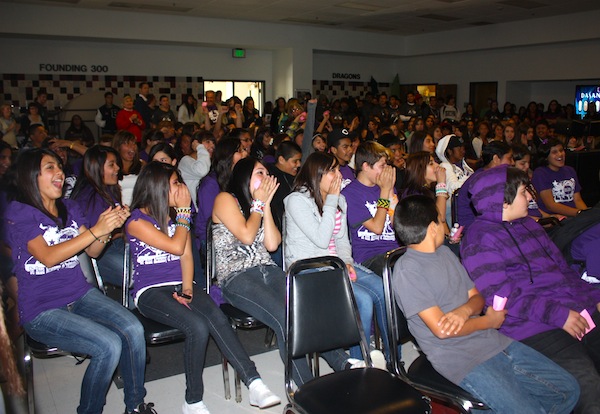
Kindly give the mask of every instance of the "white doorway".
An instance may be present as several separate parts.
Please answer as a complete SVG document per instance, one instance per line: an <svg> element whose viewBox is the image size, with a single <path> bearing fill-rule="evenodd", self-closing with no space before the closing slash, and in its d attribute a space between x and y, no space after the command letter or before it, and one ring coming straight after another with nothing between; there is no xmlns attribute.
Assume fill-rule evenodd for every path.
<svg viewBox="0 0 600 414"><path fill-rule="evenodd" d="M222 91L223 102L233 96L237 96L243 102L245 98L249 96L253 98L255 107L261 115L263 115L264 95L263 93L264 89L264 81L204 81L204 91L212 90L213 91Z"/></svg>

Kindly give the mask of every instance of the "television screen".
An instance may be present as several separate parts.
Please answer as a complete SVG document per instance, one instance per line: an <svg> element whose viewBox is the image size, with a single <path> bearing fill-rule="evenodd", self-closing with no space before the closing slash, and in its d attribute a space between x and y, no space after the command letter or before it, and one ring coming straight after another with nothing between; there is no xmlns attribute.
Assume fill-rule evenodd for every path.
<svg viewBox="0 0 600 414"><path fill-rule="evenodd" d="M600 112L600 86L577 85L576 89L575 108L576 114L580 115L582 119L587 113L588 109L590 105L595 105L597 112Z"/></svg>

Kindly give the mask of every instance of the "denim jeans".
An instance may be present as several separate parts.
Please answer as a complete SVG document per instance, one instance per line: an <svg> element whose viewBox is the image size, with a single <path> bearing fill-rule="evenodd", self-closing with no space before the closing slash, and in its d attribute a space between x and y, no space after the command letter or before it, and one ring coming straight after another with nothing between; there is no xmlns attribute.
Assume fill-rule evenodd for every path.
<svg viewBox="0 0 600 414"><path fill-rule="evenodd" d="M548 358L519 342L515 341L504 350L488 360L477 366L465 377L459 385L487 404L490 408L492 413L536 413L569 414L579 399L579 387L575 378ZM490 413L490 411L475 410L474 412Z"/></svg>
<svg viewBox="0 0 600 414"><path fill-rule="evenodd" d="M571 336L565 331L561 329L556 329L544 332L520 341L536 350L555 362L574 376L578 381L581 391L580 399L575 409L575 414L600 413L600 375L598 370L600 366L600 331L597 327L584 336L581 342ZM600 314L596 311L591 315L597 326L600 326Z"/></svg>
<svg viewBox="0 0 600 414"><path fill-rule="evenodd" d="M84 296L67 306L42 312L31 321L24 325L27 334L37 341L66 351L90 356L90 362L83 379L81 389L80 404L76 412L80 414L97 414L102 412L106 399L106 395L115 369L119 364L124 383L125 405L130 412L144 401L145 394L144 381L146 358L146 347L143 328L135 316L116 302L103 295L97 289L90 289Z"/></svg>
<svg viewBox="0 0 600 414"><path fill-rule="evenodd" d="M174 286L153 287L142 293L138 300L138 309L145 316L164 324L177 328L185 334L184 353L184 362L187 388L185 398L187 403L192 404L203 400L203 384L202 377L208 340L211 335L224 355L240 375L243 382L248 385L255 379L260 378L255 365L250 359L225 316L200 286L194 286L194 298L189 304L190 309L173 299Z"/></svg>
<svg viewBox="0 0 600 414"><path fill-rule="evenodd" d="M389 362L389 346L387 332L387 319L385 307L385 301L382 278L367 268L358 264L354 264L357 280L352 283L353 291L356 301L362 325L367 341L369 341L370 337L373 318L373 311L375 308L375 314L380 330L383 341L386 358ZM354 346L350 348L350 357L355 358L362 359L362 354L359 346Z"/></svg>
<svg viewBox="0 0 600 414"><path fill-rule="evenodd" d="M225 299L234 306L253 316L271 328L276 333L280 355L285 364L286 358L286 345L285 341L286 323L285 317L286 283L286 277L282 269L276 266L271 265L250 268L225 280L221 287ZM293 368L292 377L298 387L313 378L308 365L306 358L298 358L293 361ZM336 372L345 368L348 356L342 349L321 353L321 355Z"/></svg>
<svg viewBox="0 0 600 414"><path fill-rule="evenodd" d="M117 286L121 286L123 282L124 245L124 240L120 237L119 237L112 240L105 249L100 257L97 259L98 269L104 283L108 283Z"/></svg>

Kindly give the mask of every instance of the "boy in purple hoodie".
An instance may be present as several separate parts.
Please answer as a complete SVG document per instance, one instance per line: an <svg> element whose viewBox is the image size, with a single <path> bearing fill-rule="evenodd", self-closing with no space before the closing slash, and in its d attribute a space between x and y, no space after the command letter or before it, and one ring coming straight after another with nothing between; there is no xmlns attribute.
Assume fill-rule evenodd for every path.
<svg viewBox="0 0 600 414"><path fill-rule="evenodd" d="M572 374L578 381L582 391L575 413L600 413L600 376L598 372L600 365L600 330L591 328L600 322L600 290L592 289L569 267L557 248L538 224L528 216L527 207L531 197L526 188L529 183L526 173L507 166L500 166L479 174L474 180L470 188L472 204L479 214L462 240L461 253L463 263L475 285L484 297L487 305L491 306L495 295L507 298L506 308L509 312L499 331L512 338L521 341L550 358ZM592 317L583 317L586 313Z"/></svg>
<svg viewBox="0 0 600 414"><path fill-rule="evenodd" d="M406 253L395 264L392 282L393 292L408 322L408 327L435 369L449 380L467 390L487 404L493 413L570 413L577 401L579 389L574 378L564 370L544 356L526 346L503 335L497 331L505 319L506 310L496 310L489 306L483 315L484 299L454 254L444 244L444 223L439 220L435 201L428 196L414 195L402 199L395 210L394 225L399 237L408 247Z"/></svg>

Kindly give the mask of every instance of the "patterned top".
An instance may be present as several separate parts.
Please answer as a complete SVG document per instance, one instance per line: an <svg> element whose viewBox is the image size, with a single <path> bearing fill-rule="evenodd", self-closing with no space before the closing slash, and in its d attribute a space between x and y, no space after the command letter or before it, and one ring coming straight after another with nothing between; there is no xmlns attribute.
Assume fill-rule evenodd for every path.
<svg viewBox="0 0 600 414"><path fill-rule="evenodd" d="M262 265L276 265L263 243L264 239L264 228L262 223L252 244L248 245L244 244L231 233L223 223L213 224L213 239L216 263L216 274L219 285L222 285L225 280L238 274L250 268Z"/></svg>
<svg viewBox="0 0 600 414"><path fill-rule="evenodd" d="M337 256L337 254L335 242L336 235L340 232L341 226L341 221L342 215L340 210L336 211L335 219L335 223L331 239L329 243L329 250L332 255Z"/></svg>

